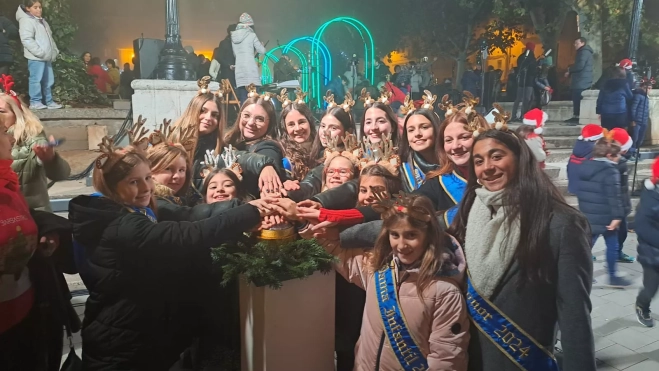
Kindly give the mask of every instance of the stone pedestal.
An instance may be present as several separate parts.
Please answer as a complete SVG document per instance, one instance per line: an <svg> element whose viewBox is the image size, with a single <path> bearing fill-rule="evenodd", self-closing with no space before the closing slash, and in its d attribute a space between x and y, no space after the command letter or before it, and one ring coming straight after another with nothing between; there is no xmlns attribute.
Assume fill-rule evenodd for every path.
<svg viewBox="0 0 659 371"><path fill-rule="evenodd" d="M164 119L171 119L173 124L180 117L187 107L190 102L196 95L199 89L196 81L154 80L134 80L131 85L135 92L132 98L133 116L136 120L141 115L147 119L145 126L149 130L157 129ZM209 87L210 91L215 92L220 88L218 82L212 82Z"/></svg>
<svg viewBox="0 0 659 371"><path fill-rule="evenodd" d="M599 90L587 90L582 93L583 98L581 102L580 119L580 124L583 125L590 123L595 123L599 125L600 121L596 112L596 106L597 98L599 94Z"/></svg>
<svg viewBox="0 0 659 371"><path fill-rule="evenodd" d="M273 290L266 287L256 287L241 281L240 285L241 339L241 355L242 371L331 371L335 369L334 354L335 272L324 275L318 272L306 279L286 281L280 290Z"/></svg>
<svg viewBox="0 0 659 371"><path fill-rule="evenodd" d="M650 94L650 115L644 143L646 145L655 145L659 144L659 91L652 91ZM583 99L581 103L581 107L580 124L584 125L590 123L601 124L596 111L597 98L599 94L599 90L589 90L583 92Z"/></svg>

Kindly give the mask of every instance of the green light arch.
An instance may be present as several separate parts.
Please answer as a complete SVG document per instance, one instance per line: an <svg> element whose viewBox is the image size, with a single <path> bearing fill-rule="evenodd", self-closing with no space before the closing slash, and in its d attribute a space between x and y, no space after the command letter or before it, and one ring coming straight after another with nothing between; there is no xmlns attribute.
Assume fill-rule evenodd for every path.
<svg viewBox="0 0 659 371"><path fill-rule="evenodd" d="M283 52L285 53L298 42L302 41L306 41L320 48L320 51L323 58L323 72L327 80L332 74L332 61L331 54L325 43L309 36L297 38L289 42L284 48ZM320 76L320 66L318 58L316 58L316 64L311 66L316 66L315 71L310 71L306 74L311 76L311 85L310 87L313 94L312 96L324 96L322 89L324 85L318 84L316 79L314 78L316 75ZM325 81L325 86L328 82L330 81Z"/></svg>
<svg viewBox="0 0 659 371"><path fill-rule="evenodd" d="M364 42L364 76L373 83L375 74L375 44L370 30L360 21L351 17L338 17L328 21L318 28L318 29L314 35L314 39L321 40L323 34L328 26L334 23L339 22L345 23L352 26L358 31ZM317 45L312 44L312 50L311 54L314 59L313 65L319 65ZM315 78L315 83L320 86L321 80L320 75L317 74L311 78ZM316 98L319 106L321 106L321 102L322 96L317 96ZM365 31L368 40L363 36ZM370 65L370 74L369 71L369 63Z"/></svg>

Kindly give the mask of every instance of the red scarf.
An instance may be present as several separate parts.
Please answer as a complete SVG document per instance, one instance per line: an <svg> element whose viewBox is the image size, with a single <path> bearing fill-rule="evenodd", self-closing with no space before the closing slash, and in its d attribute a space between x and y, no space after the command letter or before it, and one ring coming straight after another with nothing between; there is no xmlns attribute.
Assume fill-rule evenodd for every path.
<svg viewBox="0 0 659 371"><path fill-rule="evenodd" d="M0 188L7 188L13 191L19 191L20 187L18 177L17 175L11 167L13 160L0 160Z"/></svg>

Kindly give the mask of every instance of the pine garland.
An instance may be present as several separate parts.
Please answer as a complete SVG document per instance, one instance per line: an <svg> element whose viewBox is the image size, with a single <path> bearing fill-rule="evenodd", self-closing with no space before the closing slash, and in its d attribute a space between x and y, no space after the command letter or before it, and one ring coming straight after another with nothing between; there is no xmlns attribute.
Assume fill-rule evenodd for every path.
<svg viewBox="0 0 659 371"><path fill-rule="evenodd" d="M242 276L247 282L258 287L267 286L273 289L280 289L284 281L296 279L304 279L319 271L323 273L328 273L333 269L332 264L338 262L337 258L330 254L315 240L306 240L302 239L280 244L261 242L253 238L225 244L211 251L214 269L222 271L222 286Z"/></svg>

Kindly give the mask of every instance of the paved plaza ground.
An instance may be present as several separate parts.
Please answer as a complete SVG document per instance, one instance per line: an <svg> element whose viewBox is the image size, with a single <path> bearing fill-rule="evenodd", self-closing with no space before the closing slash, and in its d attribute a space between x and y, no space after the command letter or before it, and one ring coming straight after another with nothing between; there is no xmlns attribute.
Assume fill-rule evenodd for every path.
<svg viewBox="0 0 659 371"><path fill-rule="evenodd" d="M604 241L600 238L593 251L598 260L594 264L594 275L597 282L593 287L591 297L593 308L592 319L598 370L603 371L623 370L628 371L659 371L659 315L653 315L658 322L658 326L651 329L643 327L637 322L634 310L635 299L642 281L642 269L639 263L625 264L618 264L619 271L625 273L634 283L633 287L625 290L607 288L603 286L607 281L607 276L605 264L605 250ZM636 237L635 233L630 233L624 248L625 252L636 257ZM84 311L84 302L87 296L75 296L73 300L74 307L81 317ZM78 276L68 276L69 287L73 292L84 288ZM80 335L75 333L74 342L79 353L82 345ZM659 297L653 301L653 309L659 314ZM68 353L68 344L63 351L63 361Z"/></svg>

